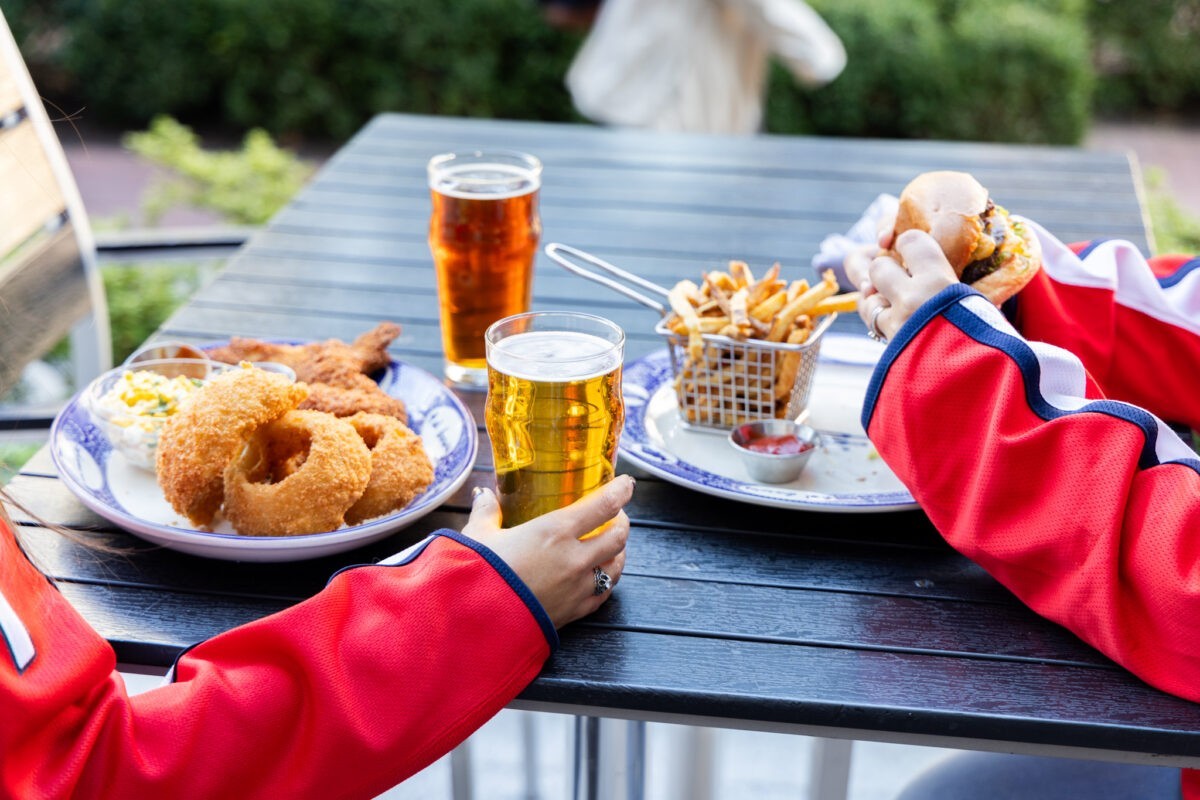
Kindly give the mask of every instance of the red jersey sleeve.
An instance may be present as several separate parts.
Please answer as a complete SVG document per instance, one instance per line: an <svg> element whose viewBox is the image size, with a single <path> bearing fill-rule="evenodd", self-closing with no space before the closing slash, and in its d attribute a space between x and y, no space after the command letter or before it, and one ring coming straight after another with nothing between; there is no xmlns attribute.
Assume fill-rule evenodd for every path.
<svg viewBox="0 0 1200 800"><path fill-rule="evenodd" d="M982 566L1037 612L1063 625L1148 682L1174 694L1200 701L1200 639L1193 634L1200 615L1200 536L1200 459L1160 420L1141 408L1103 398L1076 358L1061 349L1024 340L982 296L958 284L929 301L892 341L875 373L863 414L863 424L884 459L902 480L949 543Z"/></svg>
<svg viewBox="0 0 1200 800"><path fill-rule="evenodd" d="M874 375L863 413L863 424L884 459L906 485L948 542L987 570L1037 612L1061 624L1151 684L1188 699L1200 700L1200 638L1194 635L1200 609L1200 459L1165 423L1141 408L1104 398L1074 356L1056 347L1025 341L986 299L962 285L954 285L927 303L890 344Z"/></svg>
<svg viewBox="0 0 1200 800"><path fill-rule="evenodd" d="M129 698L115 668L114 652L18 552L9 531L0 527L0 618L9 652L0 651L0 797L321 797L377 795L445 754L515 697L535 676L559 639L548 616L522 581L488 548L451 531L440 531L389 563L344 569L319 594L280 613L230 631L190 648L174 663L167 685Z"/></svg>
<svg viewBox="0 0 1200 800"><path fill-rule="evenodd" d="M1195 391L1195 375L1200 374L1200 259L1183 256L1164 256L1147 261L1132 244L1116 239L1067 247L1035 223L1030 223L1042 244L1044 268L1012 302L1011 321L1027 339L1061 346L1078 356L1108 397L1139 405L1169 421L1200 430L1200 394Z"/></svg>

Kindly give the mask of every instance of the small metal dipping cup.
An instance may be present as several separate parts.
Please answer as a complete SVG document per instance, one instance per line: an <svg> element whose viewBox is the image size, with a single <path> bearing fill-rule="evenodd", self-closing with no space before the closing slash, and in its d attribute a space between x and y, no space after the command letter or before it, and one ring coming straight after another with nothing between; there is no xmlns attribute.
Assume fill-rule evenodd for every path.
<svg viewBox="0 0 1200 800"><path fill-rule="evenodd" d="M787 483L797 479L820 443L819 434L810 426L788 420L776 419L767 419L736 426L728 436L728 440L741 459L752 479L764 483ZM793 435L805 447L800 452L792 454L775 454L748 449L750 443L760 438Z"/></svg>

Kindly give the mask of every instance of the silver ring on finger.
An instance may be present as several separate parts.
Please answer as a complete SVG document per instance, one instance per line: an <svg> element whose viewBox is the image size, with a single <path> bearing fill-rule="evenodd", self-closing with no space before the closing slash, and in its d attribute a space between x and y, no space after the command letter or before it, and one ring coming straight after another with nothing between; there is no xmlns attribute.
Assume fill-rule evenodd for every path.
<svg viewBox="0 0 1200 800"><path fill-rule="evenodd" d="M889 341L878 327L878 319L881 313L889 306L883 303L881 303L874 308L871 314L867 332L867 336L873 340L885 344Z"/></svg>
<svg viewBox="0 0 1200 800"><path fill-rule="evenodd" d="M613 580L611 576L599 567L594 567L594 595L601 595L607 592L612 588Z"/></svg>

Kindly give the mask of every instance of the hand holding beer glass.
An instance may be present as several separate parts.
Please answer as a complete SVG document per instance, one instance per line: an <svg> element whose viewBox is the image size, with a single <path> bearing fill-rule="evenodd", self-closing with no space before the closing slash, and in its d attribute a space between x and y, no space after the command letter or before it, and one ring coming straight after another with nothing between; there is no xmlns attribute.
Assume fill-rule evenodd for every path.
<svg viewBox="0 0 1200 800"><path fill-rule="evenodd" d="M428 174L432 205L429 240L436 271L446 376L456 384L483 386L486 380L484 334L489 325L503 317L527 311L530 306L534 260L541 232L538 204L542 165L531 155L509 151L478 151L437 155L428 162Z"/></svg>
<svg viewBox="0 0 1200 800"><path fill-rule="evenodd" d="M485 421L492 444L503 527L512 527L571 503L614 477L618 443L625 416L621 385L624 333L616 324L602 318L575 312L536 312L508 317L490 326L485 335L488 382Z"/></svg>

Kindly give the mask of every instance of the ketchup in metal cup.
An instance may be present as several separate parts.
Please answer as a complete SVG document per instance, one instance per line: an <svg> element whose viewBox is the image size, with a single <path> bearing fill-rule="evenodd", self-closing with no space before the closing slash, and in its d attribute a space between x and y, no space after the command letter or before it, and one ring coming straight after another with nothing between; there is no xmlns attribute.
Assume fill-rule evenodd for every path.
<svg viewBox="0 0 1200 800"><path fill-rule="evenodd" d="M751 440L744 445L746 449L756 452L774 455L793 455L801 453L813 447L812 442L803 442L794 434L784 434L782 435L766 435Z"/></svg>

